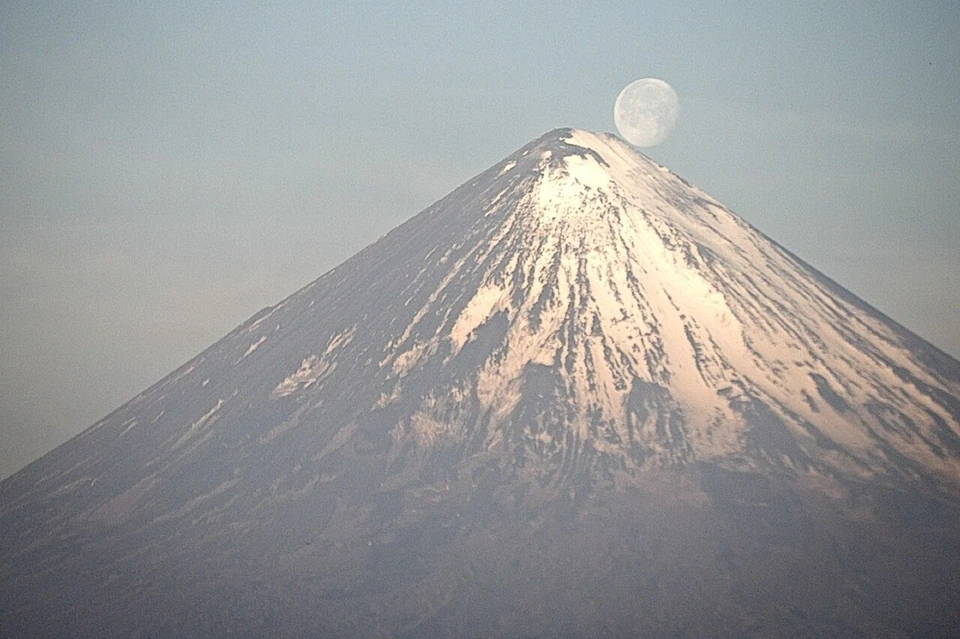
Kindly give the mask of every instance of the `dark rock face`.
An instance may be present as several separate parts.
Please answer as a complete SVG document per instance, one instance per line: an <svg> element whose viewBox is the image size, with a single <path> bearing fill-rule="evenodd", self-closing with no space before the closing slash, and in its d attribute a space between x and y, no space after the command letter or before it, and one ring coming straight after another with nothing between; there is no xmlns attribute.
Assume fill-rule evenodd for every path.
<svg viewBox="0 0 960 639"><path fill-rule="evenodd" d="M886 318L753 229L706 195L609 136L560 129L536 140L278 305L265 309L180 369L68 443L0 484L0 635L9 636L607 636L907 636L948 634L960 619L960 364Z"/></svg>

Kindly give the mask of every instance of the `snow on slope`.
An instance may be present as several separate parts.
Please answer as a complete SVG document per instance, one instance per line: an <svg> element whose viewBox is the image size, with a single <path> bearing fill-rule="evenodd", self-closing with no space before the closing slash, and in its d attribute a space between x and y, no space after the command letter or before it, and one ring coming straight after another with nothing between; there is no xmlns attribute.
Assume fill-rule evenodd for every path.
<svg viewBox="0 0 960 639"><path fill-rule="evenodd" d="M535 146L503 163L487 192L497 192L478 221L484 240L448 268L439 288L418 308L399 340L391 340L386 350L397 378L392 396L399 403L405 376L440 353L449 367L469 344L485 342L475 378L459 386L494 418L486 437L488 447L504 440L502 431L520 411L531 368L539 365L558 373L551 397L566 416L549 423L512 424L521 429L520 443L535 454L558 452L571 441L588 442L596 451L622 457L626 464L652 457L665 462L739 455L750 449L751 420L765 419L797 443L773 451L777 463L808 468L811 459L826 459L853 472L871 472L889 460L888 447L954 477L958 474L956 409L923 389L928 385L955 394L957 389L913 360L889 322L836 295L827 281L703 193L610 136L571 130L553 144ZM436 419L432 397L410 419ZM467 298L453 315L448 300L465 290ZM438 324L435 331L418 332L419 324ZM449 264L454 245L439 260ZM630 448L643 450L640 456L625 453ZM456 427L444 431L456 438Z"/></svg>
<svg viewBox="0 0 960 639"><path fill-rule="evenodd" d="M709 196L610 135L563 129L546 134L483 173L286 300L257 314L218 343L57 452L69 471L36 470L45 486L66 485L112 463L101 453L119 440L126 466L169 475L184 464L222 469L210 474L210 491L259 458L277 459L275 468L295 468L302 480L272 478L279 485L314 481L325 457L348 446L387 453L396 467L447 464L491 455L546 478L580 474L626 477L648 467L709 460L745 466L770 465L799 472L937 478L960 484L960 364L892 322L771 241ZM259 462L251 476L267 472Z"/></svg>

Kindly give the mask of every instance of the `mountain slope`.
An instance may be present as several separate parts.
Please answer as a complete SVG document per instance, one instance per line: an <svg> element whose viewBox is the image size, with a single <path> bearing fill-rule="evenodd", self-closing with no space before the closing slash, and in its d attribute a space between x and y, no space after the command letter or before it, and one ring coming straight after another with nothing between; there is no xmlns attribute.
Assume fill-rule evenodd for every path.
<svg viewBox="0 0 960 639"><path fill-rule="evenodd" d="M609 634L717 628L771 630L789 622L815 633L811 609L842 629L895 634L931 615L927 606L887 625L875 618L883 582L902 568L854 556L858 544L882 554L892 548L937 572L953 565L939 560L960 509L960 365L857 299L692 186L611 136L563 128L535 140L275 307L266 308L186 365L71 441L0 484L3 628L29 628L39 617L59 631L83 615L116 632L221 632L228 628L369 633L584 634L607 622ZM764 554L810 577L809 589L793 596L798 612L756 601L761 590L791 589L796 573L768 574ZM883 586L908 598L932 588L928 603L960 590L955 576L946 590L905 582ZM926 521L928 551L918 552L905 521ZM716 603L721 611L698 617L681 610L688 598ZM833 599L809 603L827 573L836 581ZM576 601L562 594L580 577L591 595ZM40 592L57 592L65 606L38 604ZM638 570L617 576L619 552ZM520 611L490 584L527 602ZM651 621L653 601L668 612L668 620ZM677 570L700 574L687 591ZM719 591L711 585L732 580L743 592ZM612 584L620 589L606 601L594 595ZM158 612L138 617L146 601ZM475 616L474 626L449 625Z"/></svg>

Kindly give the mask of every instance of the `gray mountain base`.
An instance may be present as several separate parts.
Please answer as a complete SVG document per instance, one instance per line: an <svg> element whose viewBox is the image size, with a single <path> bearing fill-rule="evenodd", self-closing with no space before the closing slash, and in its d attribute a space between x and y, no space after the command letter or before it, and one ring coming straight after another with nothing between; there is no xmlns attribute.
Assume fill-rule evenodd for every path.
<svg viewBox="0 0 960 639"><path fill-rule="evenodd" d="M532 142L275 307L265 309L178 370L88 430L0 484L0 636L342 636L347 637L944 636L960 626L960 366L766 238L703 193L609 136L562 129Z"/></svg>

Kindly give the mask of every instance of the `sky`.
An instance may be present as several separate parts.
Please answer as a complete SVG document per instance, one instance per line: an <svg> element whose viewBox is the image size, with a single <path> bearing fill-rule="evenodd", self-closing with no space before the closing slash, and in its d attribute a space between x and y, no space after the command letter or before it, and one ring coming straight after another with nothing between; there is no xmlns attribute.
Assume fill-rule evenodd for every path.
<svg viewBox="0 0 960 639"><path fill-rule="evenodd" d="M680 117L672 137L645 153L714 196L760 230L892 318L957 358L960 352L960 77L960 7L948 2L497 2L306 2L106 1L77 3L6 0L0 5L0 477L5 477L97 421L217 340L260 308L275 304L475 175L546 131L563 126L613 132L613 102L623 86L640 77L659 77L670 83L680 95Z"/></svg>

